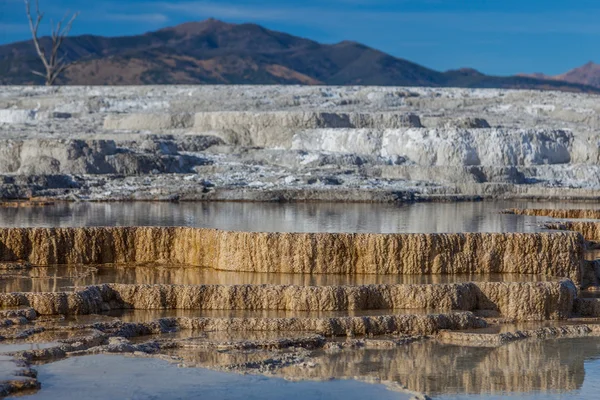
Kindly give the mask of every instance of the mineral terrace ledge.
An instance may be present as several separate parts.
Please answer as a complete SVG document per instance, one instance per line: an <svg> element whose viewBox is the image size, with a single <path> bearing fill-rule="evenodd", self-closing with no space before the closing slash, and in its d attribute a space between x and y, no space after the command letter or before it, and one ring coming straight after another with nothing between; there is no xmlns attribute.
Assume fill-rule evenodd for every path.
<svg viewBox="0 0 600 400"><path fill-rule="evenodd" d="M508 214L531 216L537 216L554 218L565 219L600 219L600 210L592 209L520 209L515 208L504 210L503 213Z"/></svg>
<svg viewBox="0 0 600 400"><path fill-rule="evenodd" d="M487 326L486 321L470 312L453 312L449 313L435 313L423 315L390 315L351 317L313 318L253 318L183 317L161 318L151 322L138 322L126 323L121 321L93 323L90 327L101 332L112 331L116 336L127 337L135 337L153 334L170 333L180 330L188 330L202 332L295 332L315 333L326 336L368 335L387 335L396 334L419 335L433 335L444 329L455 330L461 330L483 328Z"/></svg>
<svg viewBox="0 0 600 400"><path fill-rule="evenodd" d="M203 266L219 270L280 273L402 274L452 274L501 273L532 274L568 278L577 284L581 282L583 263L584 239L578 232L533 233L384 234L310 233L280 233L240 232L180 227L96 227L90 228L0 228L0 262L26 261L34 265L132 263L158 263Z"/></svg>
<svg viewBox="0 0 600 400"><path fill-rule="evenodd" d="M571 221L565 221L563 222L556 222L543 224L546 228L551 229L576 232L579 233L583 236L586 241L600 242L600 222Z"/></svg>
<svg viewBox="0 0 600 400"><path fill-rule="evenodd" d="M159 285L107 284L87 287L74 292L40 293L0 293L0 307L32 307L38 314L47 315L92 314L118 309L164 310L180 309L191 310L245 310L254 311L279 310L319 312L324 311L336 311L410 309L460 310L464 311L487 310L499 312L505 317L520 321L531 320L565 319L570 316L578 290L569 279L552 282L523 282L519 283L491 282L449 284L397 285L329 286L314 287L283 285Z"/></svg>

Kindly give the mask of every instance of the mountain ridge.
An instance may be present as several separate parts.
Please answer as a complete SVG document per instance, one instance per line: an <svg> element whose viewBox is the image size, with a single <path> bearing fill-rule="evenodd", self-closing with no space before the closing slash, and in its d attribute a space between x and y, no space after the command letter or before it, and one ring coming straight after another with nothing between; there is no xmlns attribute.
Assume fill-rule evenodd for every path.
<svg viewBox="0 0 600 400"><path fill-rule="evenodd" d="M71 36L65 39L63 47L70 61L79 61L60 79L59 84L82 85L181 84L281 84L410 86L545 89L592 92L600 92L600 88L595 88L589 85L527 76L496 77L468 68L440 72L356 42L344 41L334 44L322 44L316 41L268 29L256 24L235 24L212 19L186 23L134 36L107 37L90 35ZM44 83L29 71L43 69L30 40L0 46L0 84L39 84ZM47 45L49 38L44 37L40 40Z"/></svg>
<svg viewBox="0 0 600 400"><path fill-rule="evenodd" d="M536 77L541 79L552 80L585 85L592 86L600 89L600 64L597 64L592 61L590 61L579 67L574 68L564 73L552 76L541 73L527 74L521 74L521 76Z"/></svg>

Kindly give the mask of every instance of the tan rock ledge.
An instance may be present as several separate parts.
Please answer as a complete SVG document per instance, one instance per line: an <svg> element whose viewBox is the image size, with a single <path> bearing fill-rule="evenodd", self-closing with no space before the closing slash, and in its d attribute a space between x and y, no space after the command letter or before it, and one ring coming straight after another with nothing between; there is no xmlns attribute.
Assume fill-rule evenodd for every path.
<svg viewBox="0 0 600 400"><path fill-rule="evenodd" d="M569 219L600 219L600 210L590 209L518 209L515 208L504 210L503 213L509 214L531 216L538 216L554 218Z"/></svg>
<svg viewBox="0 0 600 400"><path fill-rule="evenodd" d="M465 233L443 234L358 234L336 233L277 233L239 232L180 227L96 227L90 228L0 228L0 262L26 261L34 265L127 263L164 263L203 266L219 270L282 273L396 274L482 274L491 273L532 274L568 278L577 284L581 282L584 242L581 234L569 232L543 233Z"/></svg>
<svg viewBox="0 0 600 400"><path fill-rule="evenodd" d="M115 309L166 310L180 309L185 310L275 310L308 311L403 310L491 310L501 313L504 317L516 320L531 320L564 319L569 317L578 291L570 280L549 282L487 282L452 284L333 286L318 287L285 285L157 285L109 284L87 287L74 292L42 293L0 293L0 307L31 307L41 315L71 314L92 314Z"/></svg>
<svg viewBox="0 0 600 400"><path fill-rule="evenodd" d="M560 222L556 222L543 224L546 228L551 229L569 231L577 232L581 234L587 241L591 241L596 242L600 241L600 222L569 221L564 221Z"/></svg>

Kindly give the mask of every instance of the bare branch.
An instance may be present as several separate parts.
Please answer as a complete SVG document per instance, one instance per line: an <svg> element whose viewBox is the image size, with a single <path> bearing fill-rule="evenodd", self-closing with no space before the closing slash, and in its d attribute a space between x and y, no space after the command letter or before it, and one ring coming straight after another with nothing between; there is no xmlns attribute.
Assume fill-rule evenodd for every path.
<svg viewBox="0 0 600 400"><path fill-rule="evenodd" d="M45 77L46 81L46 85L52 85L61 73L62 73L75 63L65 61L68 55L64 54L59 57L60 50L65 38L70 32L74 21L78 17L79 13L75 13L67 20L69 14L68 10L62 19L55 25L51 20L51 48L49 54L47 54L38 37L39 28L44 15L40 10L39 5L39 0L35 0L36 10L36 18L32 16L30 0L24 0L28 19L33 41L36 51L46 70L46 75L36 71L31 71L36 75Z"/></svg>
<svg viewBox="0 0 600 400"><path fill-rule="evenodd" d="M31 72L35 75L36 75L46 78L46 74L33 70Z"/></svg>
<svg viewBox="0 0 600 400"><path fill-rule="evenodd" d="M37 36L39 27L44 15L39 12L39 4L38 0L36 0L36 6L37 14L35 23L31 14L30 4L29 0L24 0L25 2L27 15L34 44L38 55L46 68L47 69L50 67L46 59L45 53L41 47Z"/></svg>
<svg viewBox="0 0 600 400"><path fill-rule="evenodd" d="M62 45L62 41L63 42L65 37L68 36L72 28L73 23L78 16L79 14L78 12L73 14L71 18L60 32L58 39L58 46ZM65 19L61 20L58 27L57 26L57 30L60 30L60 25L61 27L64 20Z"/></svg>
<svg viewBox="0 0 600 400"><path fill-rule="evenodd" d="M75 64L71 63L68 63L70 64L64 64L59 67L57 71L57 75L59 75L61 74L69 68L73 66Z"/></svg>

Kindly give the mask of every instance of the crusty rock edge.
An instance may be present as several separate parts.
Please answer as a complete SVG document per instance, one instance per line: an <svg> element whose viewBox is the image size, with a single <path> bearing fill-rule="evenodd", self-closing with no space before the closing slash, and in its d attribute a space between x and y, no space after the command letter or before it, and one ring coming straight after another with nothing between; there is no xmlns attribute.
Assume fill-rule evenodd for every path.
<svg viewBox="0 0 600 400"><path fill-rule="evenodd" d="M222 270L258 272L372 274L419 274L502 273L533 274L569 278L578 285L581 280L584 243L580 234L570 232L540 233L368 234L330 233L285 233L241 232L182 227L92 227L86 228L0 228L0 262L27 261L34 265L128 263L163 263L197 265Z"/></svg>

